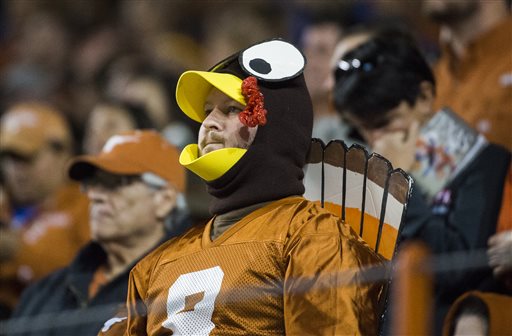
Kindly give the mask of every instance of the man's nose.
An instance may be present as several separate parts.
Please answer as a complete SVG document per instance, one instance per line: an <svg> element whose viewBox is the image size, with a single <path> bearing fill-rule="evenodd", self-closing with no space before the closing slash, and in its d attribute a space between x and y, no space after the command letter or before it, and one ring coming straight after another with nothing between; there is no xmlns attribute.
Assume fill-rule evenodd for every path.
<svg viewBox="0 0 512 336"><path fill-rule="evenodd" d="M203 125L208 129L220 130L222 125L222 118L223 114L221 110L216 107L208 114L203 122Z"/></svg>
<svg viewBox="0 0 512 336"><path fill-rule="evenodd" d="M93 202L102 203L100 202L105 202L108 197L107 189L99 185L87 185L86 187L85 185L86 194L90 201Z"/></svg>
<svg viewBox="0 0 512 336"><path fill-rule="evenodd" d="M332 74L328 74L322 84L322 87L325 91L330 92L334 89L335 84L335 80L333 75Z"/></svg>

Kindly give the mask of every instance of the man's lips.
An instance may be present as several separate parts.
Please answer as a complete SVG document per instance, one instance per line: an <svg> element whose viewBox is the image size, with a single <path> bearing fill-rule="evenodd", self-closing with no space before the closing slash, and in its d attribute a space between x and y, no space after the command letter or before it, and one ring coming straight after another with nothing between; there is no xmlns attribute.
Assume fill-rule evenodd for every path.
<svg viewBox="0 0 512 336"><path fill-rule="evenodd" d="M205 149L209 147L222 145L222 143L220 142L210 142L206 143L203 147L203 149Z"/></svg>
<svg viewBox="0 0 512 336"><path fill-rule="evenodd" d="M223 141L221 139L217 139L214 137L210 137L206 139L201 143L201 144L203 148L204 148L210 145L223 144Z"/></svg>

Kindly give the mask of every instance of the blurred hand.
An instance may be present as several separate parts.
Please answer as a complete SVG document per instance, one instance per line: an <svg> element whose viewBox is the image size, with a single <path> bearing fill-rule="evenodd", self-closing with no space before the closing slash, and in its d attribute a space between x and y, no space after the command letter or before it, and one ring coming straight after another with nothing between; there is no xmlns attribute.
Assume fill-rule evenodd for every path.
<svg viewBox="0 0 512 336"><path fill-rule="evenodd" d="M512 273L512 230L508 230L494 235L489 239L488 243L489 247L487 253L489 261L489 265L493 268L493 272L496 277L501 277L508 273Z"/></svg>
<svg viewBox="0 0 512 336"><path fill-rule="evenodd" d="M373 142L372 150L377 153L383 156L391 162L394 168L401 168L406 171L410 170L415 160L416 144L419 134L420 127L419 126L419 122L415 120L411 124L408 130L385 133Z"/></svg>

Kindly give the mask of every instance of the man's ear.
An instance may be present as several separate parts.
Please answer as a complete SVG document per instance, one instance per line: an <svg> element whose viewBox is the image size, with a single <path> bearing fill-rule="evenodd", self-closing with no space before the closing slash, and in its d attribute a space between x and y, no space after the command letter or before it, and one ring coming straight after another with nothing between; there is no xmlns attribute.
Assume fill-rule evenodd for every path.
<svg viewBox="0 0 512 336"><path fill-rule="evenodd" d="M429 119L434 113L433 109L433 105L435 97L434 92L434 85L430 82L426 81L422 81L419 86L419 94L416 103L415 107L423 120Z"/></svg>
<svg viewBox="0 0 512 336"><path fill-rule="evenodd" d="M156 207L156 217L159 219L163 219L176 207L178 193L175 188L171 186L167 186L157 191L154 195L154 199Z"/></svg>

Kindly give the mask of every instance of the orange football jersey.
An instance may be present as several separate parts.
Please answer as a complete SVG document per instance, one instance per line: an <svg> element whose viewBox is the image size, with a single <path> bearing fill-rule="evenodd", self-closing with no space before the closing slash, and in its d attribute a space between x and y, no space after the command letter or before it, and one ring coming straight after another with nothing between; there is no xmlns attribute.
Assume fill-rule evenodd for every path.
<svg viewBox="0 0 512 336"><path fill-rule="evenodd" d="M367 284L361 273L351 273L371 264L380 263L381 259L347 226L343 225L339 219L317 205L300 197L289 197L269 204L251 213L230 228L214 241L210 239L212 220L205 227L196 227L180 237L169 241L150 254L135 266L130 275L128 298L128 319L121 321L127 325L125 335L168 335L172 334L191 335L232 335L321 334L338 335L377 334L380 296L383 292L382 284Z"/></svg>

